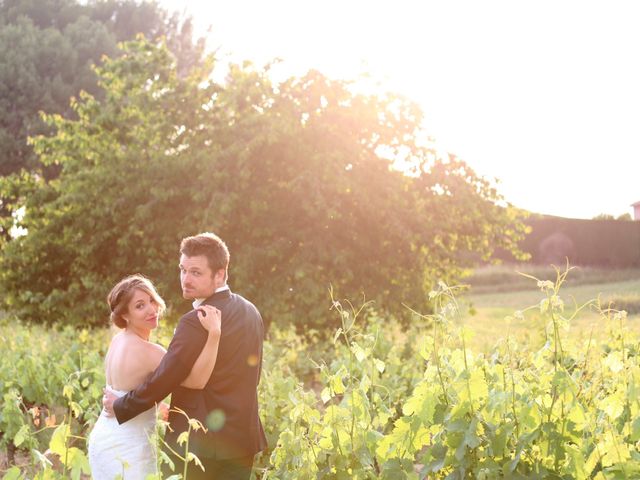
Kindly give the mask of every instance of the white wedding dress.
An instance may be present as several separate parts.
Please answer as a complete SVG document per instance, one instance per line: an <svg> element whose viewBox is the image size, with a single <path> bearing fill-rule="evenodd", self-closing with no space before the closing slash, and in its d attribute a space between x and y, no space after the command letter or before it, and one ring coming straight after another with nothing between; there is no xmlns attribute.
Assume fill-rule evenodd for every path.
<svg viewBox="0 0 640 480"><path fill-rule="evenodd" d="M103 409L90 435L88 449L93 480L114 480L118 475L124 480L143 480L150 474L156 474L157 470L155 446L151 438L155 430L156 418L156 411L154 407L120 425L115 417L107 417ZM111 389L108 385L107 388L119 397L123 396L128 392Z"/></svg>

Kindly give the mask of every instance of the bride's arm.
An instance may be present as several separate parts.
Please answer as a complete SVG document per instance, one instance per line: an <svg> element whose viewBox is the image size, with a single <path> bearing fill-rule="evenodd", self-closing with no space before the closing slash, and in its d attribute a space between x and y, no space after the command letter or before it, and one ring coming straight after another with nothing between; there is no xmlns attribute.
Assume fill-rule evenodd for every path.
<svg viewBox="0 0 640 480"><path fill-rule="evenodd" d="M207 340L200 354L196 360L187 378L180 385L192 389L203 389L210 377L215 366L216 362L221 331L221 312L217 308L207 305L203 305L197 309L198 318L203 326L208 332Z"/></svg>

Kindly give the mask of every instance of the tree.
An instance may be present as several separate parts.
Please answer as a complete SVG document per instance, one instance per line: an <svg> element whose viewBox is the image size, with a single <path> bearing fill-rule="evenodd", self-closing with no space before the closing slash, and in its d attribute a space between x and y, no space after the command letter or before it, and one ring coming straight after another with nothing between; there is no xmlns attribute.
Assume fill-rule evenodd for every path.
<svg viewBox="0 0 640 480"><path fill-rule="evenodd" d="M596 220L615 220L615 218L613 215L609 214L601 213L591 219Z"/></svg>
<svg viewBox="0 0 640 480"><path fill-rule="evenodd" d="M73 24L66 35L54 28L39 29L27 17L20 17L16 23L7 25L0 29L0 48L4 53L0 73L0 95L2 110L0 117L0 174L5 175L17 172L22 168L33 170L38 163L26 141L27 136L46 132L46 127L38 118L38 111L58 112L66 115L70 114L69 98L82 89L97 94L96 78L88 67L93 58L84 49L95 47L96 52L114 53L115 45L103 25L93 25L85 18L81 25ZM90 43L82 34L93 33ZM76 50L74 43L85 46Z"/></svg>
<svg viewBox="0 0 640 480"><path fill-rule="evenodd" d="M83 91L99 97L101 94L92 65L99 64L103 55L113 56L118 53L117 42L134 38L139 32L151 38L165 37L168 45L178 55L180 72L183 76L203 59L204 39L194 40L190 18L183 19L176 13L170 14L153 2L138 2L131 0L92 1L80 4L77 0L5 0L0 3L0 49L3 53L0 63L0 176L19 175L21 171L36 172L52 179L59 173L55 165L44 169L27 142L27 137L52 133L41 119L38 112L57 113L72 119L73 111L68 100ZM10 213L7 206L17 199L0 196L0 216L6 220ZM7 230L0 230L0 235L7 236Z"/></svg>
<svg viewBox="0 0 640 480"><path fill-rule="evenodd" d="M615 215L602 213L592 218L592 220L610 220L627 221L631 221L632 219L631 214L627 213L622 214L617 217L613 216Z"/></svg>
<svg viewBox="0 0 640 480"><path fill-rule="evenodd" d="M0 285L6 293L4 306L26 318L46 320L97 321L106 317L103 297L113 283L126 274L140 271L159 283L162 294L175 302L179 291L175 266L180 237L203 231L214 231L228 242L232 254L231 285L257 303L267 319L321 327L327 316L329 285L342 297L357 298L364 292L381 307L399 311L403 302L418 308L425 308L428 291L437 279L452 280L478 257L487 258L496 247L514 251L523 231L519 213L505 205L496 190L453 155L442 159L420 142L422 114L414 104L394 95L368 96L352 92L348 83L333 81L316 71L273 85L267 68L260 70L248 64L232 66L223 85L210 82L213 60L181 79L175 60L165 48L140 40L125 45L124 56L108 60L98 71L104 99L85 94L72 104L78 120L52 115L45 117L55 134L34 139L34 148L43 165L61 168L60 178L26 177L5 186L18 201L11 208L26 212L18 223L29 233L6 242L0 261ZM401 158L411 169L402 171L392 167Z"/></svg>

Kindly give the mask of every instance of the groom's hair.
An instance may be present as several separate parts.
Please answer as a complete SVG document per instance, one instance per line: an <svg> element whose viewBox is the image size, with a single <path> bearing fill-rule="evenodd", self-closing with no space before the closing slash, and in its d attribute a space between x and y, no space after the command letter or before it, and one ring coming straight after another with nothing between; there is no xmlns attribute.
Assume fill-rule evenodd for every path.
<svg viewBox="0 0 640 480"><path fill-rule="evenodd" d="M221 269L227 270L229 263L230 256L228 248L222 239L213 233L206 232L197 235L184 238L181 243L180 253L188 257L198 256L203 255L207 258L209 266L214 274Z"/></svg>

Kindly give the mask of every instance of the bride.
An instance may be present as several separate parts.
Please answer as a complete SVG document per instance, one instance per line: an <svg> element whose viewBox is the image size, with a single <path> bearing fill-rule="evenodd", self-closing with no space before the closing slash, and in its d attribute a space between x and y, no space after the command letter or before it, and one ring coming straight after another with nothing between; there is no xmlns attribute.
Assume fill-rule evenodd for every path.
<svg viewBox="0 0 640 480"><path fill-rule="evenodd" d="M108 296L112 323L123 330L112 338L105 360L106 388L121 397L142 383L156 368L166 352L164 348L149 341L150 332L158 326L158 320L165 308L165 304L150 281L142 275L133 275L125 278L115 285ZM93 478L97 480L112 480L119 475L126 480L143 480L147 475L157 473L155 446L150 439L155 430L156 408L151 408L128 422L119 425L115 417L108 417L102 411L89 437L89 460ZM221 330L221 313L215 307L204 305L198 308L198 317L202 325L208 332L206 344L182 386L194 389L202 389L207 383L215 365ZM166 420L168 406L165 402L157 406Z"/></svg>

